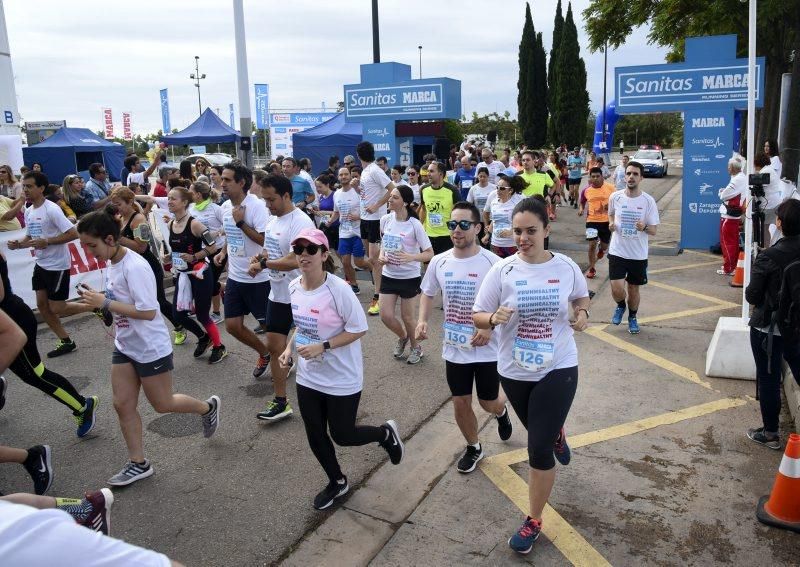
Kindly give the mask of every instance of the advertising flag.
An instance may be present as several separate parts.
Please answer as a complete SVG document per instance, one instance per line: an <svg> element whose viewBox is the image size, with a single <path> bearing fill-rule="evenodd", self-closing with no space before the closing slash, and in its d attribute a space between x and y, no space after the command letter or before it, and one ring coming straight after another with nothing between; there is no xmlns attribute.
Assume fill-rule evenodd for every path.
<svg viewBox="0 0 800 567"><path fill-rule="evenodd" d="M269 90L267 84L255 84L255 97L256 119L256 127L261 130L269 128L268 103L268 94Z"/></svg>
<svg viewBox="0 0 800 567"><path fill-rule="evenodd" d="M104 137L107 139L114 139L114 130L112 110L111 108L103 108L104 122Z"/></svg>
<svg viewBox="0 0 800 567"><path fill-rule="evenodd" d="M171 133L170 114L169 110L168 93L168 89L161 89L160 92L161 109L162 121L162 130L165 135Z"/></svg>

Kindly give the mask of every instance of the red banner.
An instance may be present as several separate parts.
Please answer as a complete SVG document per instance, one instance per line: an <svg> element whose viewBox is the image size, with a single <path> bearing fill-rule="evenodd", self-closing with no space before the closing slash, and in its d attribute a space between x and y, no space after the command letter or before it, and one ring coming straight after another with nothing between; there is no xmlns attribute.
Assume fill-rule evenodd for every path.
<svg viewBox="0 0 800 567"><path fill-rule="evenodd" d="M103 108L104 120L104 130L106 139L114 139L114 129L112 112L112 108Z"/></svg>
<svg viewBox="0 0 800 567"><path fill-rule="evenodd" d="M123 112L122 116L123 120L123 139L126 141L132 141L131 118L131 114L128 112Z"/></svg>

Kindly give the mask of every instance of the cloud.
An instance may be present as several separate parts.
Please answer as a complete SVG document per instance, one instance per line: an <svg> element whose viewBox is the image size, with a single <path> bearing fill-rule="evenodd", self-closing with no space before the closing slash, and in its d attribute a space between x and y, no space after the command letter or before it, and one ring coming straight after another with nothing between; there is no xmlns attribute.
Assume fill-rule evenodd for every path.
<svg viewBox="0 0 800 567"><path fill-rule="evenodd" d="M231 0L164 1L154 5L90 0L67 2L56 0L6 0L4 4L20 114L27 120L66 119L69 125L101 129L102 107L112 107L120 132L122 111L131 111L134 133L148 133L160 129L159 89L169 88L172 127L184 127L198 116L197 93L189 74L194 72L194 56L200 57L202 107L218 108L226 121L228 104L234 103L238 120L239 111ZM517 54L524 17L525 2L514 0L490 5L480 0L463 0L459 3L409 0L380 2L381 60L410 64L415 79L419 71L418 45L422 45L422 76L448 76L462 81L463 113L516 112ZM323 101L330 110L342 97L342 85L359 82L359 64L372 62L371 14L366 0L347 0L323 3L312 0L297 0L285 4L245 1L250 102L253 106L252 83L269 82L272 109L318 109ZM608 98L613 98L613 66L662 62L662 50L646 44L645 30L636 30L621 49L609 53ZM582 49L587 68L592 110L601 108L604 55ZM534 2L532 9L536 30L541 32L549 54L556 0ZM589 4L588 0L573 2L582 47L587 44L579 13Z"/></svg>

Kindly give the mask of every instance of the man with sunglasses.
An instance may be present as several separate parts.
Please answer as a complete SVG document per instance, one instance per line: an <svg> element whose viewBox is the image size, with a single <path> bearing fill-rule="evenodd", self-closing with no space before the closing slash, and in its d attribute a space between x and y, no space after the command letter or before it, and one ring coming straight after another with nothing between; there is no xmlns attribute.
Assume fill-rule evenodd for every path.
<svg viewBox="0 0 800 567"><path fill-rule="evenodd" d="M293 411L287 399L286 384L291 367L283 368L278 359L286 348L288 336L293 326L293 319L289 289L289 283L300 275L296 256L291 247L291 243L303 229L315 229L313 221L292 202L293 191L292 182L282 175L269 174L259 182L263 197L272 215L268 221L264 235L264 247L260 254L251 259L249 272L251 277L265 270L269 276L271 287L267 302L266 314L267 346L271 358L270 365L275 395L265 410L257 414L258 419L272 422L281 420L291 415Z"/></svg>
<svg viewBox="0 0 800 567"><path fill-rule="evenodd" d="M107 172L105 166L100 163L92 163L89 168L90 178L87 182L83 190L83 197L90 203L94 210L102 209L110 200L109 196L111 188L111 184L107 181Z"/></svg>
<svg viewBox="0 0 800 567"><path fill-rule="evenodd" d="M478 435L478 421L472 409L473 381L481 408L494 415L498 423L498 432L501 440L507 440L513 431L505 403L505 398L500 394L497 367L497 339L490 329L479 330L474 327L471 311L477 291L490 268L501 259L491 252L480 247L477 240L482 226L478 209L472 203L460 202L453 206L451 217L447 224L453 248L434 257L430 263L421 285L422 293L416 335L417 340L426 340L429 334L428 323L434 296L441 290L445 314L443 326L443 356L445 360L447 381L451 391L456 422L468 445L457 465L457 470L462 473L472 472L484 456Z"/></svg>

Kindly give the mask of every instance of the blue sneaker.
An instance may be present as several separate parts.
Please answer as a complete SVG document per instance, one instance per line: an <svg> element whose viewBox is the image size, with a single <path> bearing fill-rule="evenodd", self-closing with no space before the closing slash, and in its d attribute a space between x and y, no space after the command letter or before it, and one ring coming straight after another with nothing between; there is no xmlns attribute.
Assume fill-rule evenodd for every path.
<svg viewBox="0 0 800 567"><path fill-rule="evenodd" d="M626 307L617 306L611 319L611 323L614 325L620 325L624 314L626 310Z"/></svg>
<svg viewBox="0 0 800 567"><path fill-rule="evenodd" d="M571 451L567 441L564 429L562 428L557 439L556 440L553 447L554 455L560 464L567 466L569 464L571 459Z"/></svg>
<svg viewBox="0 0 800 567"><path fill-rule="evenodd" d="M541 523L527 516L525 521L515 534L507 541L511 549L521 554L526 554L530 552L541 531Z"/></svg>
<svg viewBox="0 0 800 567"><path fill-rule="evenodd" d="M77 436L81 438L85 436L92 431L96 423L96 411L99 404L99 400L97 396L93 396L86 398L86 406L80 414L74 417L75 421L78 423Z"/></svg>
<svg viewBox="0 0 800 567"><path fill-rule="evenodd" d="M629 317L628 322L628 330L630 334L637 334L640 332L640 328L636 317Z"/></svg>

